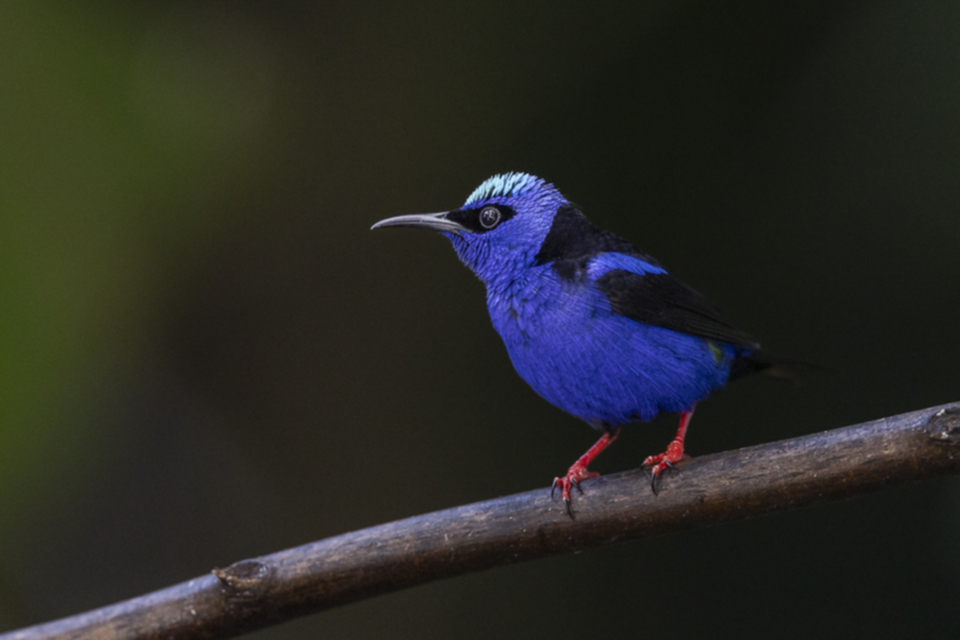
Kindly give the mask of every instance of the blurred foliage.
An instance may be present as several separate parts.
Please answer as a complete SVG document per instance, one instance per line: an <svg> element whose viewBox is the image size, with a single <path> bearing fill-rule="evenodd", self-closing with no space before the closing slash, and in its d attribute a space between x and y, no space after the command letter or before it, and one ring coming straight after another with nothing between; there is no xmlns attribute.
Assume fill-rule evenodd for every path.
<svg viewBox="0 0 960 640"><path fill-rule="evenodd" d="M89 436L70 429L76 405L98 391L119 361L141 358L164 275L157 271L171 267L164 251L189 251L216 229L218 215L208 206L243 179L242 150L250 151L250 120L263 98L259 79L245 58L220 50L199 31L183 33L164 11L152 16L111 15L69 2L4 7L0 22L0 52L4 93L0 106L2 233L4 321L0 367L0 502L7 506L37 499L37 490L58 490L45 484L63 482L51 470L80 474L103 453Z"/></svg>
<svg viewBox="0 0 960 640"><path fill-rule="evenodd" d="M629 237L710 298L771 351L822 363L833 370L796 389L748 379L701 405L688 442L693 455L786 437L958 399L960 180L960 7L947 2L750 2L394 4L284 1L271 3L93 2L4 3L0 11L0 630L35 623L138 595L245 557L417 513L546 485L594 440L594 433L537 398L516 376L486 316L481 288L441 239L414 233L367 232L383 216L455 207L491 173L524 169L551 180L602 226ZM954 638L960 631L959 485L945 479L890 491L857 501L487 572L358 604L260 633L262 637L636 636L640 629L681 637L905 635ZM601 472L632 467L671 438L674 417L630 429L596 464Z"/></svg>

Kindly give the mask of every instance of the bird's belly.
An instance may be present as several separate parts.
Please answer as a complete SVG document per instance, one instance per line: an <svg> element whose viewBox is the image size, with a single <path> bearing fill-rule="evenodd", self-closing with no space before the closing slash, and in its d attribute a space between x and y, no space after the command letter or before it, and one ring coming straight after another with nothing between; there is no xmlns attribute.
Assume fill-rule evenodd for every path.
<svg viewBox="0 0 960 640"><path fill-rule="evenodd" d="M518 373L537 393L556 406L591 423L603 422L611 426L638 420L650 420L659 413L685 411L727 381L733 348L726 345L710 345L706 340L639 322L612 313L599 305L541 305L535 314L515 314L497 327Z"/></svg>

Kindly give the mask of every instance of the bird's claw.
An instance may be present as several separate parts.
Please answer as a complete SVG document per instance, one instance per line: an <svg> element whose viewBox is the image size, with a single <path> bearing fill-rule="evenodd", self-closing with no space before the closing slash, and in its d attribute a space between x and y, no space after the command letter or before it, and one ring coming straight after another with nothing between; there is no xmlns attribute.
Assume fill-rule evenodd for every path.
<svg viewBox="0 0 960 640"><path fill-rule="evenodd" d="M674 470L676 469L675 465L668 460L664 460L653 465L651 469L651 489L654 494L658 495L659 484L662 473L667 469Z"/></svg>
<svg viewBox="0 0 960 640"><path fill-rule="evenodd" d="M668 469L676 469L675 462L691 457L683 452L683 443L675 439L668 447L666 452L646 458L643 463L643 466L651 466L651 490L656 496L658 493L658 487L661 474Z"/></svg>
<svg viewBox="0 0 960 640"><path fill-rule="evenodd" d="M567 514L572 517L571 506L571 488L575 488L583 495L583 490L580 483L584 480L594 478L600 475L596 472L591 472L587 470L586 466L575 464L570 468L565 476L555 478L552 485L551 492L551 500L555 497L556 490L560 487L561 493L561 499L563 500Z"/></svg>

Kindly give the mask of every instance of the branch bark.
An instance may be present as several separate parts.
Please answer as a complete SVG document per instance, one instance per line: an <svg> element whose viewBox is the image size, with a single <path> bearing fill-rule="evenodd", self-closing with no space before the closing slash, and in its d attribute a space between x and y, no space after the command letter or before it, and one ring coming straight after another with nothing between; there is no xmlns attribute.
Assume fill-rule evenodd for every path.
<svg viewBox="0 0 960 640"><path fill-rule="evenodd" d="M543 489L401 520L238 563L166 589L72 617L0 635L0 640L195 638L225 638L365 598L464 573L612 543L710 525L857 495L931 476L960 473L960 402L807 436L683 461L663 478L659 495L652 495L642 469L615 474L582 483L585 494L576 498L573 518Z"/></svg>

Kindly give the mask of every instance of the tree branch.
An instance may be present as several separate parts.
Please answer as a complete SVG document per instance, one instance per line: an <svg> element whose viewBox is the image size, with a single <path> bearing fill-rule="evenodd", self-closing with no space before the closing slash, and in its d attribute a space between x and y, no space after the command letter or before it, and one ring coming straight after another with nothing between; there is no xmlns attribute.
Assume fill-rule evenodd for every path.
<svg viewBox="0 0 960 640"><path fill-rule="evenodd" d="M584 495L575 500L573 518L543 489L397 521L234 564L222 570L150 594L76 616L0 635L0 640L176 638L224 638L372 596L473 571L616 542L689 529L852 496L922 478L960 472L960 402L803 437L687 460L677 465L677 471L665 475L657 497L650 492L646 474L639 469L583 482Z"/></svg>

